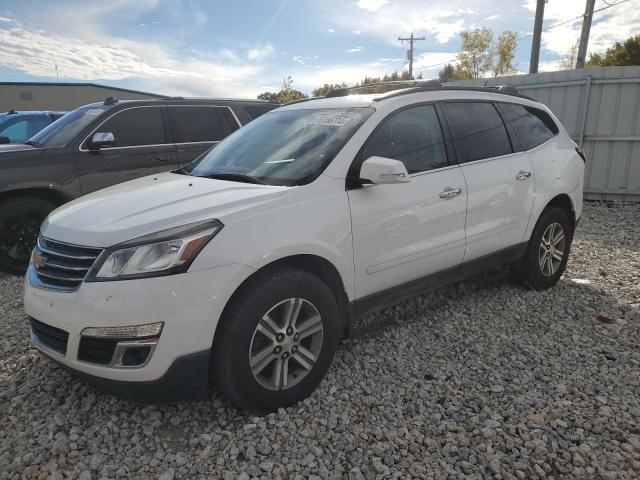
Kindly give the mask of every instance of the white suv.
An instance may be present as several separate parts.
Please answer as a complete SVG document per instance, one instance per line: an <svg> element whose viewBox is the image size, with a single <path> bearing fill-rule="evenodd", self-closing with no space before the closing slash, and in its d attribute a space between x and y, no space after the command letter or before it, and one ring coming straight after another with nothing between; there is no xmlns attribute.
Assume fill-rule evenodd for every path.
<svg viewBox="0 0 640 480"><path fill-rule="evenodd" d="M240 129L186 168L124 183L87 195L54 211L44 223L26 276L24 302L31 324L32 342L37 348L87 380L115 394L144 402L173 401L204 396L210 381L235 405L259 413L291 404L310 395L327 372L341 336L348 333L351 322L363 314L495 265L509 264L524 283L537 290L553 287L565 269L575 225L582 214L584 156L546 106L508 90L443 87L430 82L370 95L337 90L324 98L291 104L264 115Z"/></svg>

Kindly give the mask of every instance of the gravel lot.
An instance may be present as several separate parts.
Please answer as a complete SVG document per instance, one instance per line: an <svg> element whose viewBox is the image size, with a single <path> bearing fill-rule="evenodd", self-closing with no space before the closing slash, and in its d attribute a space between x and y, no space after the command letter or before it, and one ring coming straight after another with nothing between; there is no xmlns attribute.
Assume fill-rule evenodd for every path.
<svg viewBox="0 0 640 480"><path fill-rule="evenodd" d="M79 382L29 346L28 330L21 304L22 279L0 275L0 478L130 478L315 478L345 479L402 478L558 478L640 478L640 205L588 204L576 236L567 273L553 290L539 293L512 286L503 273L488 274L413 300L363 320L340 349L327 379L310 399L297 406L260 418L244 415L213 394L210 401L169 406L144 406L117 400Z"/></svg>

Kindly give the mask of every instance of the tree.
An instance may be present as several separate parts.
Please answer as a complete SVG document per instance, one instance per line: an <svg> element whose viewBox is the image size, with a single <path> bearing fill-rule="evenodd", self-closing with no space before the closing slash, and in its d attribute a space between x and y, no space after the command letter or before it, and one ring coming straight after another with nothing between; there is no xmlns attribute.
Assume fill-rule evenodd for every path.
<svg viewBox="0 0 640 480"><path fill-rule="evenodd" d="M490 29L484 28L460 33L461 41L461 49L457 57L461 69L469 78L478 78L483 76L491 70L493 66L493 51L492 47L493 33Z"/></svg>
<svg viewBox="0 0 640 480"><path fill-rule="evenodd" d="M444 67L439 73L439 82L444 83L459 80L464 80L472 78L466 74L468 73L462 71L459 66L447 63Z"/></svg>
<svg viewBox="0 0 640 480"><path fill-rule="evenodd" d="M516 73L515 69L512 65L512 61L514 56L514 52L517 44L517 37L515 32L511 31L504 31L499 36L495 48L496 61L494 67L494 77L509 75Z"/></svg>
<svg viewBox="0 0 640 480"><path fill-rule="evenodd" d="M283 104L289 103L298 100L308 98L307 95L297 90L293 89L293 80L291 76L289 76L282 79L281 86L281 90L278 92L264 92L258 95L257 98L262 100L266 100Z"/></svg>
<svg viewBox="0 0 640 480"><path fill-rule="evenodd" d="M560 60L559 65L559 70L572 70L576 68L577 59L577 55L579 47L579 39L571 47L567 54L564 58Z"/></svg>
<svg viewBox="0 0 640 480"><path fill-rule="evenodd" d="M587 64L588 67L613 66L627 66L640 65L640 34L625 40L624 43L616 42L609 48L608 48L604 54L600 53L594 53L590 54Z"/></svg>
<svg viewBox="0 0 640 480"><path fill-rule="evenodd" d="M347 83L343 82L340 84L331 84L325 83L324 85L313 90L312 95L314 97L320 97L324 96L329 92L333 90L344 88L348 87Z"/></svg>

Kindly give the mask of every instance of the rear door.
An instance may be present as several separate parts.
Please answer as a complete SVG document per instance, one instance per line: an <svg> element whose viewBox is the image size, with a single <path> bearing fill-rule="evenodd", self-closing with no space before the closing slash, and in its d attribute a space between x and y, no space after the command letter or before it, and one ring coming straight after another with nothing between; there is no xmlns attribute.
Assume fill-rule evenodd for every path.
<svg viewBox="0 0 640 480"><path fill-rule="evenodd" d="M436 107L432 103L407 108L391 113L372 134L352 168L357 173L362 161L374 155L403 161L410 176L410 183L390 185L370 185L348 191L352 219L356 296L361 297L399 285L460 264L464 255L465 239L466 187L460 167L448 161L448 154Z"/></svg>
<svg viewBox="0 0 640 480"><path fill-rule="evenodd" d="M464 262L522 243L532 209L534 196L534 182L532 165L528 153L520 151L517 145L513 146L506 126L496 106L490 101L457 101L443 103L458 162L464 175L468 191L466 230L467 241Z"/></svg>
<svg viewBox="0 0 640 480"><path fill-rule="evenodd" d="M204 105L181 105L168 107L169 116L171 123L174 139L178 154L178 160L181 167L190 163L202 154L214 146L220 141L240 127L238 120L228 106Z"/></svg>
<svg viewBox="0 0 640 480"><path fill-rule="evenodd" d="M109 117L103 122L81 143L77 156L77 163L83 194L140 177L177 168L178 164L175 145L168 140L168 130L164 118L164 106L141 106L128 108L119 111ZM89 142L94 133L113 133L116 145L96 151L89 150Z"/></svg>

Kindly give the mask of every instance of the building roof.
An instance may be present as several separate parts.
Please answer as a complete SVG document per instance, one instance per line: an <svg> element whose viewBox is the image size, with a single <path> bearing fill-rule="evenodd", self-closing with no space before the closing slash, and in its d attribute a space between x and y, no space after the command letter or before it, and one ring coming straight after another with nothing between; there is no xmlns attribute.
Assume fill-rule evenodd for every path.
<svg viewBox="0 0 640 480"><path fill-rule="evenodd" d="M136 94L137 94L160 98L167 98L167 96L158 94L112 86L99 84L88 82L0 82L0 86L52 86L93 87Z"/></svg>

